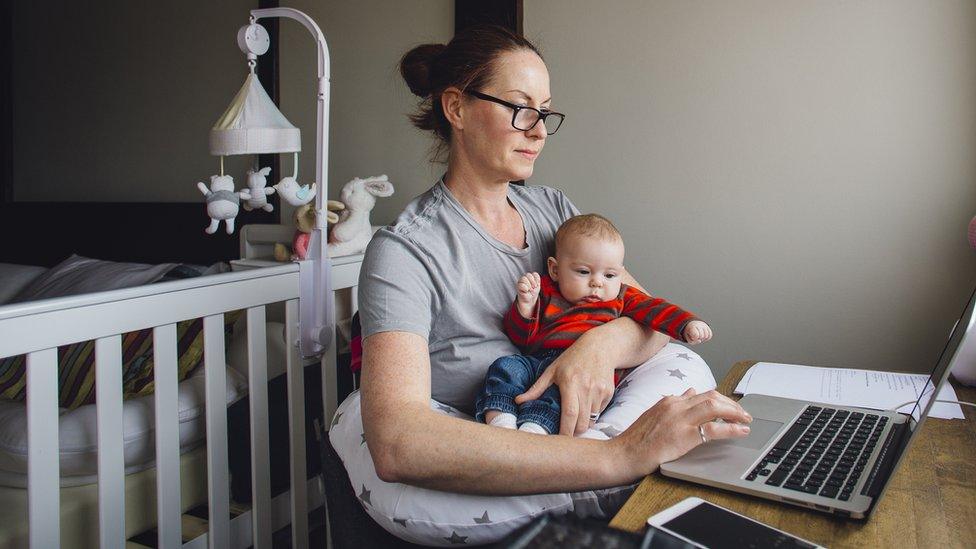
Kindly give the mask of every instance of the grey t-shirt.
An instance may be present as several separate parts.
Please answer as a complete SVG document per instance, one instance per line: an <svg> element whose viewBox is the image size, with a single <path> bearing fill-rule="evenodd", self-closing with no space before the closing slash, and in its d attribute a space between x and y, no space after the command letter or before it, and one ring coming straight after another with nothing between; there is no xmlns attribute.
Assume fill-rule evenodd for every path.
<svg viewBox="0 0 976 549"><path fill-rule="evenodd" d="M561 191L545 186L509 186L508 198L522 217L526 233L527 248L517 249L492 237L466 211L441 181L427 192L411 201L393 224L378 231L367 248L359 280L359 303L364 338L379 332L402 331L419 334L427 339L430 355L433 398L470 413L488 367L496 358L520 352L503 332L502 319L516 296L516 280L527 271L546 272L546 260L552 253L555 233L562 222L580 212Z"/></svg>

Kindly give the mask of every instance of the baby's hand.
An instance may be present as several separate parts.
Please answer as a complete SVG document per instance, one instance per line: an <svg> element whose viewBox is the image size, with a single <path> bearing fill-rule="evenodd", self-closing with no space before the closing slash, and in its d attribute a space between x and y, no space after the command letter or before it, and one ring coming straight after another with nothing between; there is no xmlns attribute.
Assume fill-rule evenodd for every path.
<svg viewBox="0 0 976 549"><path fill-rule="evenodd" d="M534 272L529 272L520 277L517 283L517 299L519 311L524 318L531 318L537 301L541 286L541 278L539 274Z"/></svg>
<svg viewBox="0 0 976 549"><path fill-rule="evenodd" d="M518 281L517 284L518 299L520 303L534 304L537 297L540 291L541 285L541 278L539 274L534 272L524 274Z"/></svg>
<svg viewBox="0 0 976 549"><path fill-rule="evenodd" d="M710 340L712 336L712 330L705 322L698 320L694 320L689 322L684 331L684 337L687 343L694 344L704 343Z"/></svg>

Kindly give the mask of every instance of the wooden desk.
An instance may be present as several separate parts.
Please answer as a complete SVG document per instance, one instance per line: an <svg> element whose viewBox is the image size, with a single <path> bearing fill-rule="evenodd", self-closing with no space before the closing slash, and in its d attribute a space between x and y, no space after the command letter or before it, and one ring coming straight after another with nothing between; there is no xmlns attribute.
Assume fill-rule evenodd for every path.
<svg viewBox="0 0 976 549"><path fill-rule="evenodd" d="M887 491L867 521L845 520L834 516L753 497L668 478L656 473L646 477L609 525L620 529L640 533L645 530L648 517L690 496L699 497L828 547L976 547L976 409L963 405L966 420L927 419ZM753 361L736 363L718 388L721 393L729 395ZM960 401L976 402L976 390L953 383Z"/></svg>

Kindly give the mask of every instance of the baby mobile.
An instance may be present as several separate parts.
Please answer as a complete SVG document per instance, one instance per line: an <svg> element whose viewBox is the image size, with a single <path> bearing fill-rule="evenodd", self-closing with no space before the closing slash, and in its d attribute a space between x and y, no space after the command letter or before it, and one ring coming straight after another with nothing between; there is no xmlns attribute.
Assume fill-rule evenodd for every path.
<svg viewBox="0 0 976 549"><path fill-rule="evenodd" d="M227 234L233 234L235 219L242 201L245 210L261 209L270 212L273 208L267 197L277 192L282 199L296 207L309 203L316 197L316 183L302 185L298 183L298 154L301 149L300 130L289 122L270 98L255 74L256 58L268 50L270 40L266 30L260 25L253 24L241 28L238 34L238 45L247 56L249 71L243 85L226 110L210 131L209 144L210 155L219 156L219 174L210 176L210 186L198 181L197 187L205 197L210 224L205 229L206 234L213 234L217 231L220 221L224 221ZM294 153L292 175L284 177L274 186L267 187L266 178L271 168L258 166L258 154ZM224 172L224 157L231 155L253 155L253 167L246 172L246 186L235 192L233 177Z"/></svg>

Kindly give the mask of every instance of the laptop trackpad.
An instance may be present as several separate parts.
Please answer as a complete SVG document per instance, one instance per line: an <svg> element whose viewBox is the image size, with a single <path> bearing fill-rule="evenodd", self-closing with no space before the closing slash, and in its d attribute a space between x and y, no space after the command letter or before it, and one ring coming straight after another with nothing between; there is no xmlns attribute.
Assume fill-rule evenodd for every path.
<svg viewBox="0 0 976 549"><path fill-rule="evenodd" d="M729 445L743 447L757 450L763 448L774 435L781 429L784 424L779 422L755 418L749 425L750 429L750 433L747 437L741 438L717 440L711 443L715 445Z"/></svg>

